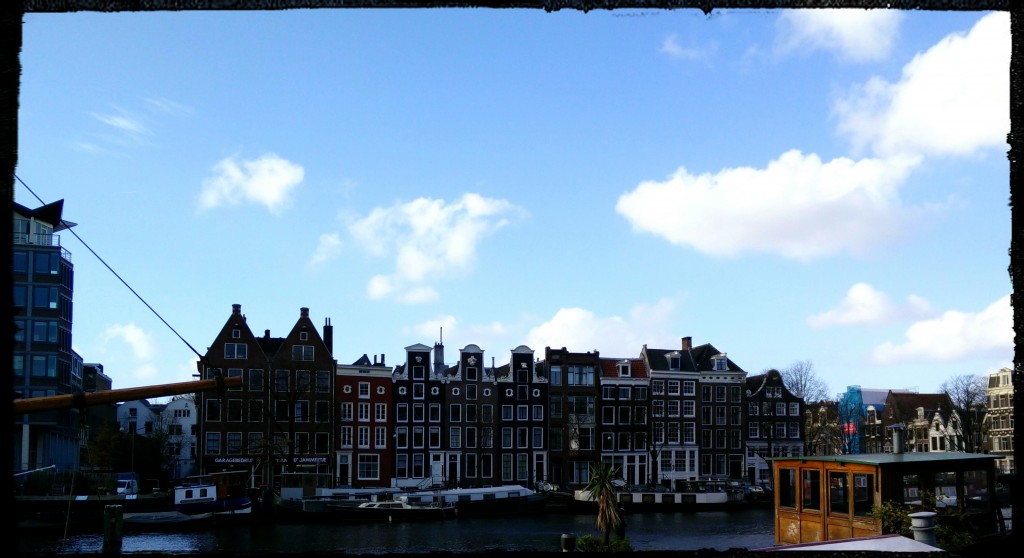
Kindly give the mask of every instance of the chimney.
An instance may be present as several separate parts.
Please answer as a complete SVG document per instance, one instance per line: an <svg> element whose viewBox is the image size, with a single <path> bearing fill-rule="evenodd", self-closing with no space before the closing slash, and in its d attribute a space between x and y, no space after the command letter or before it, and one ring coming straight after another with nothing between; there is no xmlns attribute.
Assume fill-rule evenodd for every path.
<svg viewBox="0 0 1024 558"><path fill-rule="evenodd" d="M692 337L688 336L682 338L681 343L683 351L689 351L692 347Z"/></svg>
<svg viewBox="0 0 1024 558"><path fill-rule="evenodd" d="M443 374L444 370L444 347L442 343L435 343L434 348L434 374L439 376Z"/></svg>
<svg viewBox="0 0 1024 558"><path fill-rule="evenodd" d="M265 331L265 339L270 339L270 331L271 330L267 329Z"/></svg>
<svg viewBox="0 0 1024 558"><path fill-rule="evenodd" d="M333 356L333 327L330 322L330 318L325 318L325 324L323 330L323 340L326 346L329 353Z"/></svg>
<svg viewBox="0 0 1024 558"><path fill-rule="evenodd" d="M303 318L308 318L309 316L309 310L307 307L304 307L300 308L300 317Z"/></svg>
<svg viewBox="0 0 1024 558"><path fill-rule="evenodd" d="M892 427L893 433L892 437L893 441L892 454L903 454L903 424L894 424Z"/></svg>
<svg viewBox="0 0 1024 558"><path fill-rule="evenodd" d="M380 358L380 364L381 366L385 366L385 354L383 353L381 353Z"/></svg>
<svg viewBox="0 0 1024 558"><path fill-rule="evenodd" d="M232 307L232 315L233 315L237 316L241 314L241 305L239 304L233 304Z"/></svg>
<svg viewBox="0 0 1024 558"><path fill-rule="evenodd" d="M374 355L373 365L375 366L379 365L378 364L377 358L378 359L377 355Z"/></svg>

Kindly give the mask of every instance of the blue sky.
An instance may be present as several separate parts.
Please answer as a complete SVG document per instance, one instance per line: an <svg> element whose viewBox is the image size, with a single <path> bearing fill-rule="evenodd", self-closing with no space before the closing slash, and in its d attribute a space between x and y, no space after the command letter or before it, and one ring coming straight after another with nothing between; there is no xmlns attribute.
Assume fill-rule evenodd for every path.
<svg viewBox="0 0 1024 558"><path fill-rule="evenodd" d="M284 336L307 306L314 323L334 325L336 359L345 365L368 353L399 365L409 344L444 342L448 361L470 342L501 366L519 344L543 358L545 346L634 358L644 346L674 349L685 335L716 346L751 374L808 360L834 394L850 385L932 391L955 374L986 374L1011 365L1013 353L1009 274L1009 18L1006 13L867 10L621 10L588 12L499 9L336 10L28 14L24 17L17 176L16 202L32 207L60 199L76 233L194 348L203 354L238 302L253 332ZM73 345L87 362L101 362L117 388L185 381L195 372L195 353L67 231L60 242L71 251L76 273Z"/></svg>

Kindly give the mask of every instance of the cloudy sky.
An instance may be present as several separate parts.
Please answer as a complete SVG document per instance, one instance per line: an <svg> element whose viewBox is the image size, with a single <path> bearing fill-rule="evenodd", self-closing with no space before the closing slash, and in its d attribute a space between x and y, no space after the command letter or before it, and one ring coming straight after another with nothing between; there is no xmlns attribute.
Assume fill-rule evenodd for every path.
<svg viewBox="0 0 1024 558"><path fill-rule="evenodd" d="M471 342L501 366L516 346L527 345L542 359L546 346L635 358L643 347L676 348L682 337L713 344L751 374L807 360L835 394L852 385L932 391L953 375L991 373L1012 362L1008 144L1010 31L1007 13L868 10L746 11L652 10L570 11L453 9L29 14L24 17L16 201L31 208L63 198L66 219L78 224L59 238L76 265L73 345L87 362L101 362L117 388L186 381L237 302L256 334L286 335L306 306L314 323L334 325L336 359L347 365L366 353L399 365L409 344L443 342L450 362Z"/></svg>

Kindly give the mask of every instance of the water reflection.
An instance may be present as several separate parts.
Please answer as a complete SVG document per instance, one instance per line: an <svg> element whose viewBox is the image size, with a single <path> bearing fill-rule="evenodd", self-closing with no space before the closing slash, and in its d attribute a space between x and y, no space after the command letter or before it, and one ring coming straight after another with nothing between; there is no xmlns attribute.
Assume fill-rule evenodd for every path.
<svg viewBox="0 0 1024 558"><path fill-rule="evenodd" d="M560 538L563 533L599 535L594 526L594 516L548 514L538 516L506 518L461 518L449 521L422 523L351 525L284 525L236 527L217 530L177 533L125 534L121 553L194 553L337 552L376 554L440 552L479 552L489 550L551 552L560 550ZM773 542L772 510L755 509L723 512L633 514L627 517L626 534L635 550L647 551L754 548L770 547ZM18 547L20 553L101 553L104 537L95 534L77 535L62 540L59 535L22 534Z"/></svg>

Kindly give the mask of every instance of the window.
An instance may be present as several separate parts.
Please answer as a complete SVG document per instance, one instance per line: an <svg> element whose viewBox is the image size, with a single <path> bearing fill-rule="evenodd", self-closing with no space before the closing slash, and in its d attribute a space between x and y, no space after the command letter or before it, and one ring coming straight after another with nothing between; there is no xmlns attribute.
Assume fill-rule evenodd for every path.
<svg viewBox="0 0 1024 558"><path fill-rule="evenodd" d="M462 440L462 429L459 427L453 427L449 429L449 447L453 449L457 449L461 448Z"/></svg>
<svg viewBox="0 0 1024 558"><path fill-rule="evenodd" d="M218 455L221 451L221 433L217 432L207 432L206 437L206 449L205 453L209 455Z"/></svg>
<svg viewBox="0 0 1024 558"><path fill-rule="evenodd" d="M221 419L221 399L206 399L206 415L205 420L209 422L219 422ZM130 409L134 411L136 409Z"/></svg>
<svg viewBox="0 0 1024 558"><path fill-rule="evenodd" d="M550 373L550 385L555 386L562 386L562 372L560 366L550 366L549 375Z"/></svg>
<svg viewBox="0 0 1024 558"><path fill-rule="evenodd" d="M358 479L363 480L375 480L379 479L379 455L375 454L358 454L357 471Z"/></svg>
<svg viewBox="0 0 1024 558"><path fill-rule="evenodd" d="M668 400L668 417L680 417L680 400Z"/></svg>
<svg viewBox="0 0 1024 558"><path fill-rule="evenodd" d="M621 400L627 400L627 401L632 399L631 394L631 388L628 386L620 386L618 389L618 398Z"/></svg>
<svg viewBox="0 0 1024 558"><path fill-rule="evenodd" d="M425 418L425 408L423 403L413 403L413 416L412 421L417 423L424 422Z"/></svg>
<svg viewBox="0 0 1024 558"><path fill-rule="evenodd" d="M431 403L428 410L429 414L429 422L441 422L441 405L438 403Z"/></svg>
<svg viewBox="0 0 1024 558"><path fill-rule="evenodd" d="M385 403L375 403L374 406L374 417L375 421L379 422L383 422L387 420L387 411L388 405Z"/></svg>
<svg viewBox="0 0 1024 558"><path fill-rule="evenodd" d="M275 370L275 390L279 392L286 392L289 390L290 372L287 370Z"/></svg>
<svg viewBox="0 0 1024 558"><path fill-rule="evenodd" d="M516 419L519 421L529 421L529 405L516 405Z"/></svg>
<svg viewBox="0 0 1024 558"><path fill-rule="evenodd" d="M607 385L602 387L602 399L609 400L615 399L616 391L615 386Z"/></svg>
<svg viewBox="0 0 1024 558"><path fill-rule="evenodd" d="M296 422L308 422L309 418L309 400L303 400L301 401L296 401L294 407L294 417Z"/></svg>
<svg viewBox="0 0 1024 558"><path fill-rule="evenodd" d="M696 440L695 431L696 433L695 423L691 422L683 422L683 444L695 444Z"/></svg>
<svg viewBox="0 0 1024 558"><path fill-rule="evenodd" d="M369 427L365 426L358 426L357 429L357 443L359 448L369 448L370 446L369 435L370 431Z"/></svg>
<svg viewBox="0 0 1024 558"><path fill-rule="evenodd" d="M802 495L802 508L806 510L820 510L820 472L816 470L802 470L803 486Z"/></svg>
<svg viewBox="0 0 1024 558"><path fill-rule="evenodd" d="M229 399L227 407L227 420L230 422L242 422L242 399Z"/></svg>
<svg viewBox="0 0 1024 558"><path fill-rule="evenodd" d="M311 345L292 345L292 361L310 361L314 360L314 347Z"/></svg>
<svg viewBox="0 0 1024 558"><path fill-rule="evenodd" d="M240 337L240 330L237 328L233 328L235 329L232 329L231 337L234 339L239 339Z"/></svg>
<svg viewBox="0 0 1024 558"><path fill-rule="evenodd" d="M429 447L432 449L436 449L440 448L441 444L441 432L439 426L430 426L429 429Z"/></svg>
<svg viewBox="0 0 1024 558"><path fill-rule="evenodd" d="M573 365L575 366L568 366L567 385L592 386L594 385L594 370L592 366Z"/></svg>
<svg viewBox="0 0 1024 558"><path fill-rule="evenodd" d="M533 427L532 430L532 447L535 449L542 449L544 446L543 439L543 435L544 429L540 427Z"/></svg>
<svg viewBox="0 0 1024 558"><path fill-rule="evenodd" d="M800 412L799 411L799 403L797 402L792 402L790 403L789 404L789 415L792 416L799 416Z"/></svg>
<svg viewBox="0 0 1024 558"><path fill-rule="evenodd" d="M312 390L310 379L311 379L310 371L306 370L297 370L295 380L295 390L301 392L307 392Z"/></svg>
<svg viewBox="0 0 1024 558"><path fill-rule="evenodd" d="M358 398L370 398L370 386L369 382L359 382L358 387Z"/></svg>
<svg viewBox="0 0 1024 558"><path fill-rule="evenodd" d="M502 443L501 447L507 449L513 447L513 429L510 427L503 427L501 431L502 439Z"/></svg>
<svg viewBox="0 0 1024 558"><path fill-rule="evenodd" d="M358 403L357 409L358 415L357 420L360 422L368 422L370 419L370 404L361 402L362 403Z"/></svg>
<svg viewBox="0 0 1024 558"><path fill-rule="evenodd" d="M478 386L474 384L469 384L465 386L466 396L466 400L476 400L478 397Z"/></svg>
<svg viewBox="0 0 1024 558"><path fill-rule="evenodd" d="M502 405L502 417L501 415L502 420L513 420L513 405Z"/></svg>
<svg viewBox="0 0 1024 558"><path fill-rule="evenodd" d="M683 396L696 396L695 387L695 381L689 380L683 382Z"/></svg>
<svg viewBox="0 0 1024 558"><path fill-rule="evenodd" d="M695 400L683 400L683 416L688 417L695 417Z"/></svg>
<svg viewBox="0 0 1024 558"><path fill-rule="evenodd" d="M615 407L611 405L604 405L602 408L602 424L607 425L611 425L615 424Z"/></svg>
<svg viewBox="0 0 1024 558"><path fill-rule="evenodd" d="M626 363L620 363L617 365L618 371L618 375L621 377L630 377L630 365L627 361Z"/></svg>
<svg viewBox="0 0 1024 558"><path fill-rule="evenodd" d="M653 380L651 386L651 393L654 395L664 395L665 391L665 385L664 380Z"/></svg>
<svg viewBox="0 0 1024 558"><path fill-rule="evenodd" d="M453 404L450 408L450 415L449 420L454 423L462 421L462 405L458 404Z"/></svg>
<svg viewBox="0 0 1024 558"><path fill-rule="evenodd" d="M387 430L384 426L374 427L374 447L378 449L387 449Z"/></svg>
<svg viewBox="0 0 1024 558"><path fill-rule="evenodd" d="M832 471L828 473L829 491L829 508L828 512L831 514L849 514L849 496L848 483L849 475L845 472Z"/></svg>
<svg viewBox="0 0 1024 558"><path fill-rule="evenodd" d="M315 401L315 422L320 423L330 423L330 401L323 400Z"/></svg>
<svg viewBox="0 0 1024 558"><path fill-rule="evenodd" d="M339 420L345 422L351 422L353 419L353 414L354 404L350 402L342 402L340 408L340 413Z"/></svg>
<svg viewBox="0 0 1024 558"><path fill-rule="evenodd" d="M259 399L250 399L248 403L249 407L249 422L263 422L265 419L265 404L263 400Z"/></svg>
<svg viewBox="0 0 1024 558"><path fill-rule="evenodd" d="M260 453L262 450L263 442L262 444L263 436L263 432L249 432L247 435L247 453Z"/></svg>
<svg viewBox="0 0 1024 558"><path fill-rule="evenodd" d="M425 399L425 385L422 383L413 383L413 399Z"/></svg>
<svg viewBox="0 0 1024 558"><path fill-rule="evenodd" d="M680 396L680 380L668 380L668 395L673 396Z"/></svg>
<svg viewBox="0 0 1024 558"><path fill-rule="evenodd" d="M224 359L247 359L247 345L243 343L225 343L224 352Z"/></svg>
<svg viewBox="0 0 1024 558"><path fill-rule="evenodd" d="M264 391L264 384L263 369L249 369L249 391Z"/></svg>
<svg viewBox="0 0 1024 558"><path fill-rule="evenodd" d="M402 427L396 428L395 436L397 448L403 449L408 447L408 427Z"/></svg>
<svg viewBox="0 0 1024 558"><path fill-rule="evenodd" d="M532 405L532 419L536 421L537 420L544 420L544 405Z"/></svg>
<svg viewBox="0 0 1024 558"><path fill-rule="evenodd" d="M315 440L314 451L318 454L326 454L330 453L330 434L326 432L317 432L315 435Z"/></svg>
<svg viewBox="0 0 1024 558"><path fill-rule="evenodd" d="M330 372L325 370L320 370L316 372L316 391L320 393L326 393L330 392Z"/></svg>
<svg viewBox="0 0 1024 558"><path fill-rule="evenodd" d="M229 432L227 435L227 454L232 455L236 455L241 454L242 446L242 436L241 432Z"/></svg>

